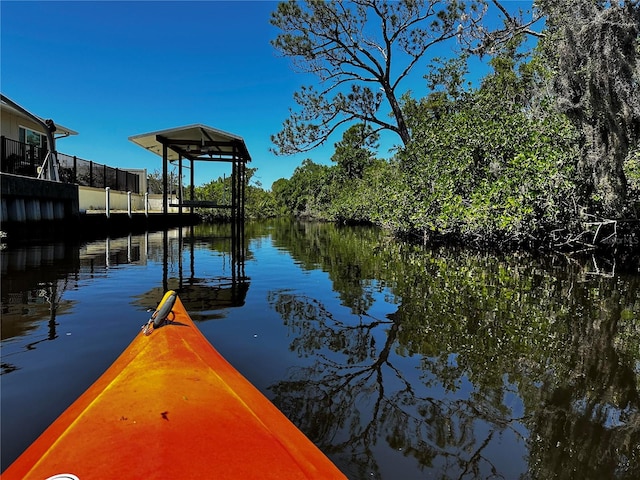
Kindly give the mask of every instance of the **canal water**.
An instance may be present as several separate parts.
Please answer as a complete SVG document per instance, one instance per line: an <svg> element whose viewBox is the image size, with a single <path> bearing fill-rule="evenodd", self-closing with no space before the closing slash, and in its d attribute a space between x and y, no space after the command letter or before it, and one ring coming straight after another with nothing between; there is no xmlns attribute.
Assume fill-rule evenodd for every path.
<svg viewBox="0 0 640 480"><path fill-rule="evenodd" d="M3 470L110 365L138 332L167 288L176 289L202 332L221 353L307 434L350 479L552 479L640 478L640 265L593 257L497 255L459 250L428 250L396 241L377 229L279 221L248 223L241 240L226 225L206 225L73 245L58 243L2 249L1 444Z"/></svg>

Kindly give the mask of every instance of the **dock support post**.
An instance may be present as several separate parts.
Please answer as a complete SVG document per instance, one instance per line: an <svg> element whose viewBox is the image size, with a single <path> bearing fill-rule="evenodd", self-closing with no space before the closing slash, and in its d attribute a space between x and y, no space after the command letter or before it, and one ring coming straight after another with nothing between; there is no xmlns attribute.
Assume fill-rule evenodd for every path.
<svg viewBox="0 0 640 480"><path fill-rule="evenodd" d="M109 218L110 218L110 187L106 187L105 190L105 201L106 217Z"/></svg>
<svg viewBox="0 0 640 480"><path fill-rule="evenodd" d="M168 201L168 151L166 143L163 142L163 212L165 224L166 224L168 212L169 212Z"/></svg>
<svg viewBox="0 0 640 480"><path fill-rule="evenodd" d="M133 192L129 191L127 193L127 199L128 213L128 217L131 218L132 216L132 193Z"/></svg>
<svg viewBox="0 0 640 480"><path fill-rule="evenodd" d="M147 218L149 215L149 193L147 192L145 192L144 197L145 215Z"/></svg>
<svg viewBox="0 0 640 480"><path fill-rule="evenodd" d="M177 189L178 195L178 213L179 217L182 217L182 206L184 198L183 199L182 184L182 162L183 158L182 155L179 155L178 160L178 185Z"/></svg>
<svg viewBox="0 0 640 480"><path fill-rule="evenodd" d="M190 168L191 166L190 173L190 200L194 201L195 200L194 189L194 171L195 163L193 159L191 159L190 162ZM194 208L192 205L190 208L190 215L193 216L194 212Z"/></svg>

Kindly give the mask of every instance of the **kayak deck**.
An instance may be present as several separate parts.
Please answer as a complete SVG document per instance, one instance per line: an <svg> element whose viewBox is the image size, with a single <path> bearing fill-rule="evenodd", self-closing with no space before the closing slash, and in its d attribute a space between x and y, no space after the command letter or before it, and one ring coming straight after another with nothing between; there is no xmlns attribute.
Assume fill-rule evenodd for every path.
<svg viewBox="0 0 640 480"><path fill-rule="evenodd" d="M58 474L72 474L81 480L96 478L140 479L163 478L280 478L346 478L323 453L268 400L218 353L195 326L178 297L173 308L174 320L154 330L150 335L139 334L109 369L38 438L2 475L2 479L21 478L45 479Z"/></svg>

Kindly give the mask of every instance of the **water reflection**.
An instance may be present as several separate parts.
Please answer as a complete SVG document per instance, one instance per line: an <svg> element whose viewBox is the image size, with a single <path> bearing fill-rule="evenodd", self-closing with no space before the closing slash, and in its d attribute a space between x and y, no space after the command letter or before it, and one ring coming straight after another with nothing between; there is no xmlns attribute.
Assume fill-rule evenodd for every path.
<svg viewBox="0 0 640 480"><path fill-rule="evenodd" d="M23 247L10 246L1 251L2 354L1 423L1 469L5 468L114 361L149 318L146 307L155 307L168 287L178 289L196 321L224 317L232 308L244 305L250 281L245 272L246 240L232 234L229 226L219 225L192 229L188 228L106 239L83 244L53 244Z"/></svg>
<svg viewBox="0 0 640 480"><path fill-rule="evenodd" d="M112 239L73 246L59 244L2 251L2 350L3 374L2 403L3 466L11 460L113 361L148 317L143 308L155 306L166 288L177 289L195 320L228 319L200 324L204 334L338 464L351 479L412 478L640 478L640 278L637 261L596 258L496 256L457 250L428 251L396 242L375 229L279 221L246 224L246 238L234 238L228 225L212 225Z"/></svg>
<svg viewBox="0 0 640 480"><path fill-rule="evenodd" d="M35 329L44 320L48 321L49 331L46 337L29 343L26 348L32 348L40 342L57 338L55 317L72 311L75 302L64 298L65 290L78 290L80 282L107 277L110 270L123 265L145 265L149 262L163 262L162 286L152 288L138 297L139 305L153 307L169 288L178 290L185 304L201 314L195 314L196 321L219 317L218 310L243 305L249 286L249 279L245 273L245 239L236 236L228 225L185 228L103 240L82 244L60 243L7 248L0 251L1 261L2 340L23 336ZM203 276L196 275L195 260L195 246L219 252L224 258L222 271ZM3 364L3 374L16 368Z"/></svg>
<svg viewBox="0 0 640 480"><path fill-rule="evenodd" d="M36 246L0 251L1 280L2 325L1 336L2 340L16 336L23 335L27 332L33 330L42 319L49 319L49 332L46 338L32 342L30 348L41 341L55 339L57 335L55 329L55 319L57 314L68 310L72 304L60 300L71 279L68 274L68 268L78 267L77 257L72 249L68 248L62 243L43 246ZM3 374L13 369L3 362Z"/></svg>
<svg viewBox="0 0 640 480"><path fill-rule="evenodd" d="M163 232L163 272L162 287L152 289L139 298L142 304L153 304L169 289L179 292L181 300L195 321L203 321L222 317L220 310L232 307L241 307L244 303L249 288L250 280L245 271L246 243L243 230L228 224L194 226L177 230L177 251L173 252L170 246L168 232ZM196 247L214 249L223 256L223 269L215 275L200 276L196 275L195 256ZM176 276L170 276L169 269L173 256L177 257L178 271Z"/></svg>
<svg viewBox="0 0 640 480"><path fill-rule="evenodd" d="M272 290L268 300L290 331L290 349L315 361L292 369L288 377L272 385L276 404L326 450L341 458L352 478L383 478L383 464L379 463L381 446L415 461L419 471L440 478L640 478L640 277L619 275L601 266L612 262L564 258L540 259L512 256L500 258L461 251L430 252L344 229L339 231L308 225L302 230L289 230L277 240L302 265L327 271L344 303L355 315L343 316L316 298L286 290ZM397 304L397 309L383 316L368 314L381 284L389 287L387 302Z"/></svg>

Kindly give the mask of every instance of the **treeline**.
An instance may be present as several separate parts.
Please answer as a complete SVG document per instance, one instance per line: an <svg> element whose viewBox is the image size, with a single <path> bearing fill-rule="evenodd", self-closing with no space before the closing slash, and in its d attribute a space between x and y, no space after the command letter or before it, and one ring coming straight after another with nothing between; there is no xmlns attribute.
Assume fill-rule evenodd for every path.
<svg viewBox="0 0 640 480"><path fill-rule="evenodd" d="M401 119L403 144L391 159L377 158L378 130L374 122L353 123L337 144L329 166L326 159L303 161L290 178L275 181L268 192L251 182L251 169L247 189L247 216L256 217L287 215L344 223L372 223L401 236L416 238L426 243L442 241L482 245L578 249L605 245L640 246L640 150L637 143L640 136L640 6L632 2L600 6L580 1L569 16L563 3L541 2L540 7L547 13L545 29L533 50L526 47L524 30L492 45L488 62L491 71L472 87L466 79L470 49L449 60L434 60L424 77L431 93L422 99L407 93L399 99L395 118ZM274 137L282 152L295 151L295 145L285 145L292 139L315 139L316 126L297 131L297 123L287 121L282 135ZM220 195L225 178L198 188L197 199ZM317 13L334 7L332 2L310 6L318 16L306 18L309 23L328 18ZM278 13L294 20L302 11L288 12L291 4ZM363 90L354 89L353 102L368 98ZM302 55L292 42L289 55ZM345 97L338 97L335 104L345 108ZM320 105L309 101L304 107Z"/></svg>
<svg viewBox="0 0 640 480"><path fill-rule="evenodd" d="M268 214L278 213L346 223L367 222L382 226L400 235L418 236L425 241L452 240L479 244L516 245L526 244L573 248L593 243L596 230L605 239L603 228L610 234L615 221L626 220L631 228L640 211L640 150L631 150L623 166L628 194L617 215L606 217L597 214L602 210L598 197L584 198L588 172L580 169L581 133L565 114L558 111L551 94L546 94L549 72L539 51L525 61L518 53L514 42L490 61L493 70L476 89L463 89L465 58L447 62L432 74L431 80L442 79L438 89L424 99L403 98L403 109L412 134L412 142L389 161L375 158L375 136L361 124L351 127L336 146L331 167L306 159L290 179L279 179L271 188ZM623 240L633 245L635 237L629 231Z"/></svg>

